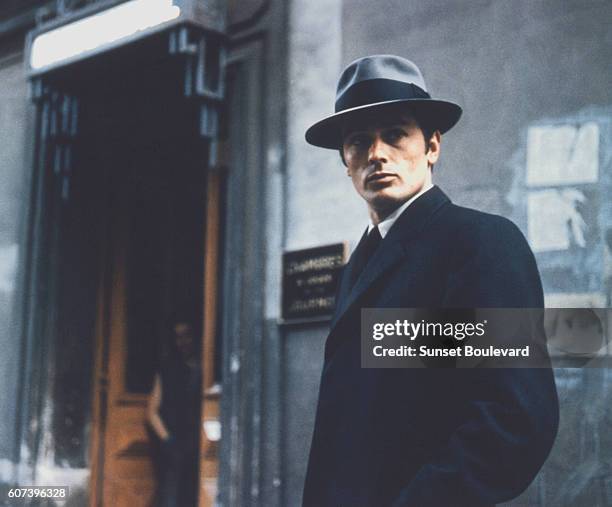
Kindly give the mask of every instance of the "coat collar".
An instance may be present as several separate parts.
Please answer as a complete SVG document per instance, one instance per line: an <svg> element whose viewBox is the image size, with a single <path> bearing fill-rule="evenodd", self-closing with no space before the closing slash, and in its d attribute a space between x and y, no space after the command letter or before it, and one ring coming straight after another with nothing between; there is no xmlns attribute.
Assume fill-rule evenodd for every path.
<svg viewBox="0 0 612 507"><path fill-rule="evenodd" d="M378 249L365 267L351 290L349 286L352 271L354 267L354 254L350 259L343 275L334 317L331 324L330 335L344 315L364 294L375 281L404 257L407 244L416 239L439 209L451 201L439 187L435 186L410 205L398 218L391 228Z"/></svg>

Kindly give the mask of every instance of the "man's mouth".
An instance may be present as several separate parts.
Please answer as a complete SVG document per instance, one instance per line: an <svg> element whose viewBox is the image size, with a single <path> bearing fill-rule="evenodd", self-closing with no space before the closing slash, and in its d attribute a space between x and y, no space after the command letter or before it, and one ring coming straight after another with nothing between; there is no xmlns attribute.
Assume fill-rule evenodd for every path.
<svg viewBox="0 0 612 507"><path fill-rule="evenodd" d="M366 184L369 183L379 181L383 181L387 179L394 178L396 175L393 173L381 171L377 171L367 176L366 180Z"/></svg>

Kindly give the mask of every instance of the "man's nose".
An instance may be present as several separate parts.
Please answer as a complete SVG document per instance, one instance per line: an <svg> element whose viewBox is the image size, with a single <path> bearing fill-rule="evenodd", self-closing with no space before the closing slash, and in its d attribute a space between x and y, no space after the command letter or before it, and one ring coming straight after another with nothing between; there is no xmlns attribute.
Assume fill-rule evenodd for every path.
<svg viewBox="0 0 612 507"><path fill-rule="evenodd" d="M379 163L388 163L385 144L379 135L376 135L373 139L369 151L369 158L368 160L370 164Z"/></svg>

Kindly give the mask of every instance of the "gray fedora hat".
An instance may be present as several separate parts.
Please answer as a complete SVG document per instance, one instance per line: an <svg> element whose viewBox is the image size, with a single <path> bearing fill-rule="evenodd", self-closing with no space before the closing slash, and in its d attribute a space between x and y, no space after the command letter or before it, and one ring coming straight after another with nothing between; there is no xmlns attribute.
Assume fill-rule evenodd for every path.
<svg viewBox="0 0 612 507"><path fill-rule="evenodd" d="M418 67L411 61L395 55L372 55L355 60L344 69L338 81L334 114L317 122L307 130L305 135L307 143L324 148L337 149L342 146L342 127L351 116L378 108L390 107L389 104L409 103L412 109L432 127L444 133L456 124L462 113L461 107L455 103L431 98L427 90L423 76Z"/></svg>

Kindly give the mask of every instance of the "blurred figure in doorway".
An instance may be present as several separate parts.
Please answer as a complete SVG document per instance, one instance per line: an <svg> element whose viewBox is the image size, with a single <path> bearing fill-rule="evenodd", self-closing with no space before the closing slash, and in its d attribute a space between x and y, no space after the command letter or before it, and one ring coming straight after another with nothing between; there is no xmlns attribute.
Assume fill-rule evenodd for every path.
<svg viewBox="0 0 612 507"><path fill-rule="evenodd" d="M157 477L156 506L161 507L187 507L196 506L198 494L199 434L202 375L201 374L199 349L192 325L185 320L174 320L170 333L169 350L158 367L148 405L147 419L155 441L155 466Z"/></svg>

